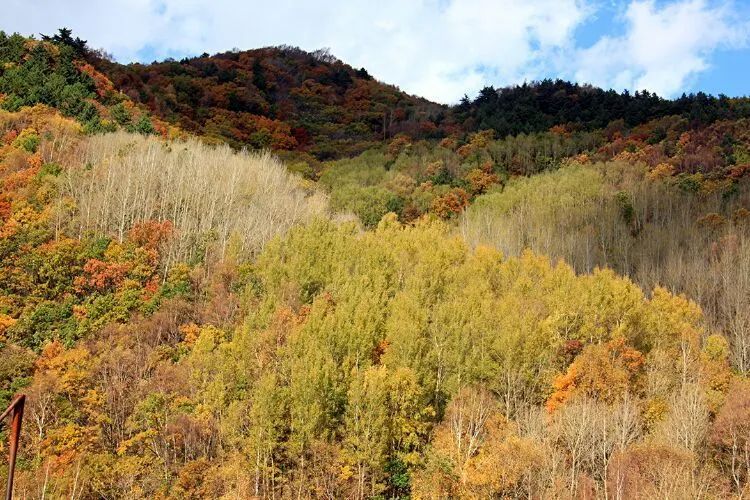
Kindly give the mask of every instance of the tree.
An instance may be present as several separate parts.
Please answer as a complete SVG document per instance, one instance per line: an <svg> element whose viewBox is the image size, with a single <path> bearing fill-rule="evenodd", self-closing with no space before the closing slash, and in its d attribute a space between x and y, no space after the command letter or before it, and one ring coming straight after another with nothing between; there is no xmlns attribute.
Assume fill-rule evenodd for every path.
<svg viewBox="0 0 750 500"><path fill-rule="evenodd" d="M750 477L750 383L745 379L735 379L730 387L726 401L719 411L711 427L709 438L712 446L716 451L718 461L731 477L736 493L740 495L745 491Z"/></svg>
<svg viewBox="0 0 750 500"><path fill-rule="evenodd" d="M508 422L497 410L497 405L489 393L481 389L464 388L453 399L447 408L444 420L436 429L424 470L417 475L414 486L415 495L421 498L452 496L463 498L476 497L510 496L530 494L526 481L542 463L539 451L531 441L519 438L512 431Z"/></svg>
<svg viewBox="0 0 750 500"><path fill-rule="evenodd" d="M620 338L612 340L604 345L595 345L587 346L568 368L565 374L558 376L554 382L555 391L547 401L547 407L549 411L553 411L577 394L595 398L608 403L613 403L620 400L632 390L637 387L637 377L642 372L644 357L640 352L627 346L624 339Z"/></svg>
<svg viewBox="0 0 750 500"><path fill-rule="evenodd" d="M78 37L73 38L71 29L64 27L58 30L58 33L50 36L46 35L41 35L43 41L45 41L69 46L75 50L77 56L84 56L88 54L87 41L83 40Z"/></svg>

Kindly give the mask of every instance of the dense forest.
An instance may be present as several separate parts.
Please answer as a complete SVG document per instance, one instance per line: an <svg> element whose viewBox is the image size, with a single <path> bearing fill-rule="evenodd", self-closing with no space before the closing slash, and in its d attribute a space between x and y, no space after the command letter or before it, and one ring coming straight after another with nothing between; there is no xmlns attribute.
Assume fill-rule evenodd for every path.
<svg viewBox="0 0 750 500"><path fill-rule="evenodd" d="M750 486L750 101L696 94L668 101L648 92L620 93L559 81L544 81L503 89L489 88L451 108L405 94L322 52L308 53L292 47L267 48L149 64L119 65L65 29L40 39L0 34L0 408L21 392L28 396L15 487L17 498L417 498L746 498Z"/></svg>
<svg viewBox="0 0 750 500"><path fill-rule="evenodd" d="M456 110L462 121L477 129L493 129L501 136L544 131L556 125L566 125L573 128L590 130L604 128L613 121L620 120L630 127L655 119L671 115L682 116L693 126L706 125L720 119L730 119L750 116L750 102L746 99L731 99L725 96L714 97L701 92L682 96L674 100L666 100L645 90L635 92L632 96L627 90L619 94L613 90L606 91L592 86L575 84L560 80L545 80L538 82L500 89L485 87L474 100L464 97Z"/></svg>
<svg viewBox="0 0 750 500"><path fill-rule="evenodd" d="M396 88L374 80L365 69L357 70L341 62L325 50L309 53L294 47L281 46L247 51L238 51L146 65L141 64L121 65L93 55L88 58L111 79L116 87L136 102L144 104L154 114L189 131L213 138L236 147L266 148L304 152L319 160L354 155L400 132L416 137L437 137L451 130L446 107L401 92Z"/></svg>

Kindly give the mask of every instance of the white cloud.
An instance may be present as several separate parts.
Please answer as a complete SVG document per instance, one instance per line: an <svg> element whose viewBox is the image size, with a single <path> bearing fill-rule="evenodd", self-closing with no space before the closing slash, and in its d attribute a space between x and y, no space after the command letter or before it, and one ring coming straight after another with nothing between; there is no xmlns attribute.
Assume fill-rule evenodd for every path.
<svg viewBox="0 0 750 500"><path fill-rule="evenodd" d="M598 0L363 0L274 1L238 0L5 0L0 28L25 33L54 32L58 27L67 26L93 46L104 48L122 62L134 61L146 54L153 58L283 44L297 45L308 51L328 46L336 56L356 67L364 66L378 79L399 85L403 90L443 102L456 102L464 93L473 94L486 84L505 85L555 74L618 89L646 87L668 95L680 90L687 78L708 66L707 54L719 47L745 44L746 33L730 26L728 7L709 7L704 0L677 0L660 9L651 0L634 0L625 11L627 33L621 37L605 37L586 50L576 46L574 32L591 18Z"/></svg>
<svg viewBox="0 0 750 500"><path fill-rule="evenodd" d="M748 20L734 18L732 4L709 5L705 0L686 0L674 2L659 8L653 0L636 0L629 4L624 16L628 27L626 33L619 37L604 37L589 48L579 51L574 75L577 80L617 89L649 90L665 96L672 96L684 90L689 79L710 66L710 54L718 49L746 47L748 42Z"/></svg>
<svg viewBox="0 0 750 500"><path fill-rule="evenodd" d="M308 50L329 46L336 56L355 66L364 66L379 79L396 84L406 91L444 102L455 102L464 92L473 93L487 83L522 81L530 66L542 62L549 51L571 45L575 28L585 19L586 7L583 0L409 0L322 0L315 2L216 0L209 2L194 0L111 0L104 2L89 0L7 0L0 25L3 29L25 33L51 32L63 25L70 27L93 46L104 48L122 62L136 60L146 44L160 58L175 54L210 52L280 44L298 45ZM489 81L486 74L495 75L495 81Z"/></svg>

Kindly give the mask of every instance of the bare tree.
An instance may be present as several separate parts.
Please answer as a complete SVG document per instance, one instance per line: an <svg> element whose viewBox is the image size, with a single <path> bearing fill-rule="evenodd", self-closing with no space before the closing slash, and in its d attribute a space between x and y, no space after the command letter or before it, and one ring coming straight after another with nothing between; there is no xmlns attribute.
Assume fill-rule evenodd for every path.
<svg viewBox="0 0 750 500"><path fill-rule="evenodd" d="M113 134L92 137L84 144L78 166L68 170L62 182L62 194L74 200L75 207L71 228L80 235L88 231L110 235L122 240L133 225L147 221L170 221L174 224L175 234L165 253L166 267L176 261L204 257L210 249L223 257L235 242L240 254L252 254L258 251L271 239L296 224L327 213L327 200L318 190L304 188L300 179L288 173L276 158L267 153L234 152L227 146L212 147L194 139L168 143L155 139L120 132Z"/></svg>

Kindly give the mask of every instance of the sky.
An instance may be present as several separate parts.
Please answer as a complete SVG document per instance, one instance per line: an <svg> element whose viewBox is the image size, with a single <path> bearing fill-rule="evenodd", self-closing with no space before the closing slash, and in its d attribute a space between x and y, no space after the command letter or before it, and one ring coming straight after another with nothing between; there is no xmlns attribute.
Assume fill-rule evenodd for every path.
<svg viewBox="0 0 750 500"><path fill-rule="evenodd" d="M25 34L53 33L60 27L70 27L93 48L102 48L121 63L150 61L284 44L311 51L326 47L339 59L405 91L442 103L456 103L465 93L472 97L485 85L504 86L545 78L560 78L622 91L647 89L667 98L699 90L733 96L750 95L750 0L275 0L3 0L0 16L0 30Z"/></svg>

